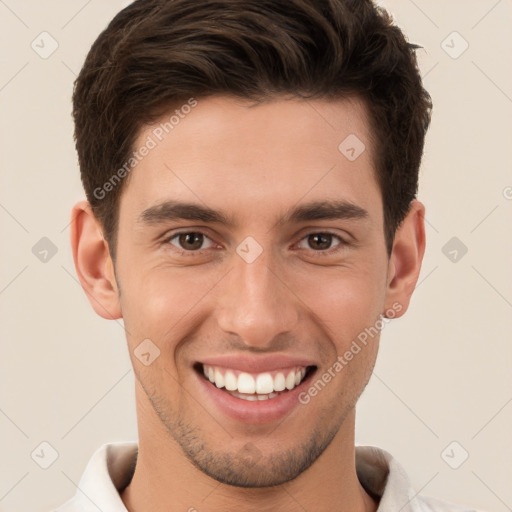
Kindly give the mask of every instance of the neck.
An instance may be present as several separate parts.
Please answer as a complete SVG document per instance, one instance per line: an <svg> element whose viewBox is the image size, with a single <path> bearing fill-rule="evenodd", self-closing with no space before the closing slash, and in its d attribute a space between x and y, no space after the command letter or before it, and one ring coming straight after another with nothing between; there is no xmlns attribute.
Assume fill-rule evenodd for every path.
<svg viewBox="0 0 512 512"><path fill-rule="evenodd" d="M139 424L139 449L135 471L131 482L120 495L129 512L143 512L147 510L154 512L171 512L177 510L204 512L243 510L249 512L296 512L313 509L318 512L374 512L377 508L376 504L359 483L355 468L355 453L354 440L355 412L351 412L330 444L318 459L305 471L296 478L284 484L266 488L242 488L221 483L205 474L186 457L177 443L169 434L147 402L137 400Z"/></svg>

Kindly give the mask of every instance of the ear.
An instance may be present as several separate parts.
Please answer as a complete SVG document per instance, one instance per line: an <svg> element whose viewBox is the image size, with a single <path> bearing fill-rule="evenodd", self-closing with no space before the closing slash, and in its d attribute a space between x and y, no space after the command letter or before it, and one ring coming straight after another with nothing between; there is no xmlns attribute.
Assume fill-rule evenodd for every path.
<svg viewBox="0 0 512 512"><path fill-rule="evenodd" d="M420 202L414 199L406 216L396 231L391 255L389 260L386 299L386 311L393 311L395 318L403 315L408 308L411 297L416 285L420 272L425 249L425 231L424 222L425 206Z"/></svg>
<svg viewBox="0 0 512 512"><path fill-rule="evenodd" d="M106 319L117 319L122 317L122 313L119 298L119 292L114 273L114 266L110 256L108 244L104 238L101 226L92 211L90 204L86 201L81 201L75 205L72 211L71 232L71 242L75 267L80 282L88 298L91 305L97 314Z"/></svg>

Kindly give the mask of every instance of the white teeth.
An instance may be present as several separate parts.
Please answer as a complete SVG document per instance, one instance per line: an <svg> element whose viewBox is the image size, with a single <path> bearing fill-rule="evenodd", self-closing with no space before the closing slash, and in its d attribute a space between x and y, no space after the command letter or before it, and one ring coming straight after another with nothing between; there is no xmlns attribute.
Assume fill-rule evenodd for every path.
<svg viewBox="0 0 512 512"><path fill-rule="evenodd" d="M238 377L238 390L240 393L253 394L255 393L255 381L251 374L241 372Z"/></svg>
<svg viewBox="0 0 512 512"><path fill-rule="evenodd" d="M256 383L256 393L261 394L266 394L270 393L274 391L274 382L272 376L268 373L262 373L257 376Z"/></svg>
<svg viewBox="0 0 512 512"><path fill-rule="evenodd" d="M286 378L285 383L285 385L286 389L290 390L294 388L295 386L295 374L292 370L292 372L290 372Z"/></svg>
<svg viewBox="0 0 512 512"><path fill-rule="evenodd" d="M274 381L274 386L273 384L274 391L282 391L286 388L285 379L283 373L279 373L275 376Z"/></svg>
<svg viewBox="0 0 512 512"><path fill-rule="evenodd" d="M278 393L271 393L267 395L248 394L243 394L236 392L231 392L230 394L235 397L245 400L252 401L258 401L263 400L272 399L278 396Z"/></svg>
<svg viewBox="0 0 512 512"><path fill-rule="evenodd" d="M225 374L225 386L226 390L231 391L233 391L237 390L237 386L238 384L237 379L235 375L232 371L228 370Z"/></svg>
<svg viewBox="0 0 512 512"><path fill-rule="evenodd" d="M203 365L203 372L206 378L218 388L224 388L233 395L250 400L265 400L278 396L278 392L282 392L286 390L291 390L298 385L304 378L306 374L306 368L302 367L287 372L277 372L273 378L270 372L261 373L254 376L246 372L241 372L237 376L233 370L224 370L213 366Z"/></svg>
<svg viewBox="0 0 512 512"><path fill-rule="evenodd" d="M219 388L225 387L224 386L224 377L222 373L221 373L219 369L215 369L214 375L215 377L215 385Z"/></svg>

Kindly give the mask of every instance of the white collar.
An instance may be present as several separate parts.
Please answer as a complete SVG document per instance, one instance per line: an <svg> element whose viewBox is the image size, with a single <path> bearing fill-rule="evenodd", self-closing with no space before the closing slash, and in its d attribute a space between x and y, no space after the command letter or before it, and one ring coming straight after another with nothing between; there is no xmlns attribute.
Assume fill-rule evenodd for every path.
<svg viewBox="0 0 512 512"><path fill-rule="evenodd" d="M75 496L54 512L127 512L119 492L125 488L131 480L135 466L138 448L137 442L121 442L102 445L92 456L80 481ZM366 446L356 446L356 469L359 480L368 493L380 501L377 512L476 512L472 509L461 508L443 501L418 496L411 486L403 468L389 453L376 447Z"/></svg>

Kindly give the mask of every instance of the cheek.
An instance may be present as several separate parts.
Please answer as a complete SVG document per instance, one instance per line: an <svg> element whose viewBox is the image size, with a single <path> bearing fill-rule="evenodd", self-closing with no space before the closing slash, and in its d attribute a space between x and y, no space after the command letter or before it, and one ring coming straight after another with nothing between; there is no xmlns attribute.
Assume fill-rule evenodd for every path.
<svg viewBox="0 0 512 512"><path fill-rule="evenodd" d="M385 292L385 272L378 272L374 267L370 270L349 268L339 268L327 273L324 268L322 272L310 273L300 280L300 290L297 295L305 298L304 302L314 313L319 321L326 326L328 336L341 345L337 347L338 352L364 329L373 326L384 308Z"/></svg>
<svg viewBox="0 0 512 512"><path fill-rule="evenodd" d="M166 346L186 335L186 332L191 330L191 325L199 321L203 314L204 299L220 280L223 275L215 271L203 272L197 266L197 270L170 268L149 268L137 275L133 272L120 279L122 286L121 304L128 338L134 343L139 339L151 338L160 346L165 342Z"/></svg>

